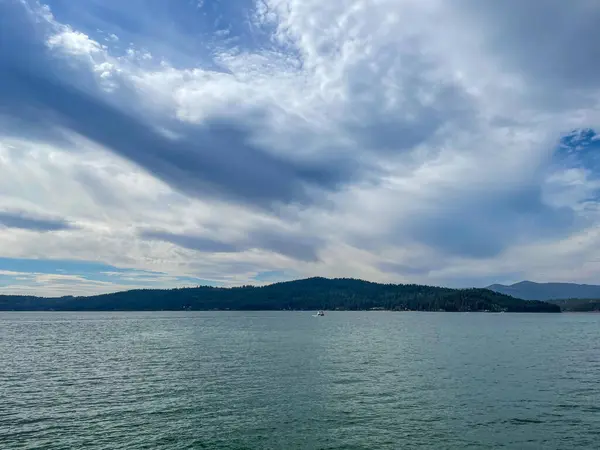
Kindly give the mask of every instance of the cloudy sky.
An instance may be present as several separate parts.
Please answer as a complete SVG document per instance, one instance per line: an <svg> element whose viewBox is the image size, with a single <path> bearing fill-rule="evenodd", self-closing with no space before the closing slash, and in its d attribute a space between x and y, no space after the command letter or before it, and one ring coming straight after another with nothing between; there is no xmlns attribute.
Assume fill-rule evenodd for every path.
<svg viewBox="0 0 600 450"><path fill-rule="evenodd" d="M600 18L598 0L343 0L0 0L0 292L54 295L108 292L135 287L258 284L310 276L355 277L384 282L410 282L461 287L522 280L600 283L600 133Z"/></svg>

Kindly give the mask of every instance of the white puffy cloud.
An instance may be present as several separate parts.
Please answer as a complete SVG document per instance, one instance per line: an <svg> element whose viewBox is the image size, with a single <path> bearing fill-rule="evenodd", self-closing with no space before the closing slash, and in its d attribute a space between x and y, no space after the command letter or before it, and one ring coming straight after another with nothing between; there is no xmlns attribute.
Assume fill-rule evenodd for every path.
<svg viewBox="0 0 600 450"><path fill-rule="evenodd" d="M0 64L9 74L0 108L0 210L47 216L77 226L40 234L32 227L0 227L4 257L88 260L229 284L260 282L260 274L278 271L283 276L351 276L389 282L417 282L463 286L532 279L593 282L598 275L591 257L600 244L597 234L600 167L591 156L598 147L600 86L594 24L600 16L600 6L590 1L513 2L420 0L319 2L303 0L261 0L246 10L224 12L190 3L191 11L177 9L150 16L135 6L108 2L107 9L138 25L137 32L100 20L87 23L77 8L53 11L35 1L13 0L0 6L0 12L26 27L8 26L0 35L0 43L12 37L13 49L0 50ZM166 34L154 26L161 21L180 25ZM197 37L189 28L196 21L201 28Z"/></svg>

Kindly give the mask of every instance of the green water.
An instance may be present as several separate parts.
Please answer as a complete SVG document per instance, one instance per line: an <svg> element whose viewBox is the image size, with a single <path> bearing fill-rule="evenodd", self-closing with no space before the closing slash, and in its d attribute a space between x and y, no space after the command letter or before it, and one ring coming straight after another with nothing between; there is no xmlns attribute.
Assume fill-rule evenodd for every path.
<svg viewBox="0 0 600 450"><path fill-rule="evenodd" d="M597 449L600 442L600 314L490 314L339 312L317 318L306 312L159 313L0 313L0 449L426 449L505 448L514 449Z"/></svg>

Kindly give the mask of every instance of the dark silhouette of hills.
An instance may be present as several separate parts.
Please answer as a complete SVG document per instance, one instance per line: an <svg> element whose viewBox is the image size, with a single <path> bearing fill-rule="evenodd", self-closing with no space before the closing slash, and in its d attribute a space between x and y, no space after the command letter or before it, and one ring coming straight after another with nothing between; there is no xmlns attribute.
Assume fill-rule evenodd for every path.
<svg viewBox="0 0 600 450"><path fill-rule="evenodd" d="M4 295L0 297L0 310L31 311L55 310L60 311L165 310L179 310L183 309L200 310L364 310L374 309L431 311L560 312L558 305L541 302L525 301L486 289L454 289L410 284L406 285L382 284L347 278L331 279L316 277L307 279L278 283L260 287L246 286L230 288L220 288L205 286L164 290L156 289L136 290L86 297L75 297L71 296L56 298Z"/></svg>
<svg viewBox="0 0 600 450"><path fill-rule="evenodd" d="M600 299L600 286L594 285L567 283L537 283L529 281L523 281L509 286L498 284L494 284L486 288L493 291L525 300L539 300L543 301L565 299Z"/></svg>
<svg viewBox="0 0 600 450"><path fill-rule="evenodd" d="M567 299L549 300L548 302L556 305L560 307L562 311L571 312L600 312L600 299L581 299L573 298L571 299Z"/></svg>

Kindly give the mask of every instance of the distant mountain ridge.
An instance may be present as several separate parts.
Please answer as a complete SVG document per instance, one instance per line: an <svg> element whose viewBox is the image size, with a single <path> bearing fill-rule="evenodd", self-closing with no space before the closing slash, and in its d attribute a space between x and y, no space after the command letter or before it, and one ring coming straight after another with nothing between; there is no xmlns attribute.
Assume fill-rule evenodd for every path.
<svg viewBox="0 0 600 450"><path fill-rule="evenodd" d="M221 288L204 286L166 290L154 289L128 291L88 297L72 297L48 298L28 296L0 295L0 310L31 311L116 311L202 310L371 310L369 309L433 311L548 312L560 312L560 308L553 304L521 300L485 289L454 289L410 284L405 285L383 284L348 278L331 279L317 277L307 279L278 283L260 287L246 286L230 288Z"/></svg>
<svg viewBox="0 0 600 450"><path fill-rule="evenodd" d="M487 287L489 290L525 300L538 300L542 301L572 299L600 299L600 285L595 285L568 283L538 283L530 281L524 281L510 285L494 284Z"/></svg>

